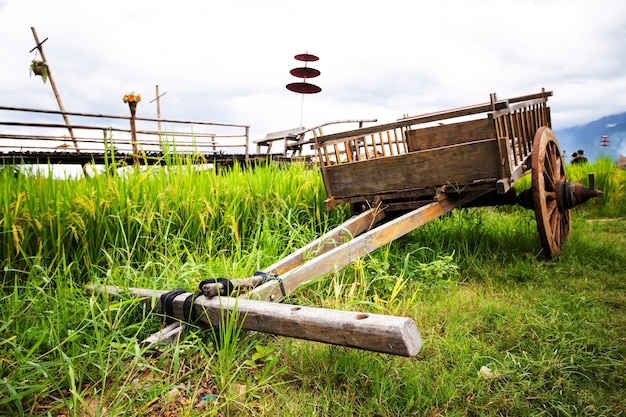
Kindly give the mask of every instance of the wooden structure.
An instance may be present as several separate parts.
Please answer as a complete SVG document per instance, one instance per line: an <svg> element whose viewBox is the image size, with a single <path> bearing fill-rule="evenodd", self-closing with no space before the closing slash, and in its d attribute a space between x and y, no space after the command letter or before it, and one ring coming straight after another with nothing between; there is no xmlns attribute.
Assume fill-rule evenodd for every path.
<svg viewBox="0 0 626 417"><path fill-rule="evenodd" d="M201 285L202 295L195 297L190 305L202 323L218 326L223 324L225 320L236 320L238 325L246 329L403 356L414 356L419 352L422 342L418 329L412 319L357 312L353 312L275 304L295 291L298 286L337 268L341 268L412 230L424 222L421 213L411 213L374 228L372 227L386 217L378 209L370 209L358 215L297 251L260 272L256 277L231 281L235 293L225 293L223 284L218 282ZM165 292L146 289L129 289L89 286L91 292L104 291L110 294L127 294L144 299L158 310L162 309L162 296ZM184 327L175 322L146 340L151 343L176 339ZM185 308L185 301L193 297L193 293L186 292L178 295L172 300L172 313L178 319L183 321L188 312ZM449 204L448 209L452 209L455 205Z"/></svg>
<svg viewBox="0 0 626 417"><path fill-rule="evenodd" d="M47 38L40 42L36 31L34 27L30 27L35 40L36 46L29 52L33 52L36 48L41 56L42 61L42 66L44 67L47 74L47 79L49 79L51 87L55 96L57 103L62 114L67 127L68 132L73 142L76 152L80 152L80 150L73 131L73 130L66 113L65 115L65 110L62 101L53 76L45 56L42 45L47 39ZM37 74L37 71L34 72Z"/></svg>
<svg viewBox="0 0 626 417"><path fill-rule="evenodd" d="M137 161L143 164L165 163L168 157L191 157L197 162L230 161L235 160L245 163L250 162L249 139L249 126L209 122L134 117L136 141L132 138L131 116L122 116L21 108L0 106L0 163L45 163L83 164L89 163L104 164L108 162L121 161L131 164ZM72 116L73 123L58 123L60 115L67 120L67 116ZM68 128L73 132L71 138L65 134Z"/></svg>
<svg viewBox="0 0 626 417"><path fill-rule="evenodd" d="M425 206L444 195L453 198L465 197L470 202L464 206L520 204L536 211L539 232L546 255L551 257L560 255L560 247L570 230L570 208L600 194L599 191L567 182L562 154L552 130L548 98L553 94L542 89L540 93L500 100L492 93L489 102L445 111L400 119L396 122L316 138L315 143L328 196L326 207L331 210L337 204L350 203L354 212L359 212L368 207L380 205L387 211L405 211ZM511 186L517 179L532 172L533 188L518 196Z"/></svg>
<svg viewBox="0 0 626 417"><path fill-rule="evenodd" d="M375 123L378 119L350 119L348 120L341 120L324 123L311 128L300 127L274 132L268 133L265 138L255 140L257 154L265 153L269 155L272 151L273 144L276 142L282 142L283 148L282 156L302 156L303 148L307 145L312 145L315 137L323 136L323 128L327 126L354 123L358 124L359 128L363 127L363 123Z"/></svg>
<svg viewBox="0 0 626 417"><path fill-rule="evenodd" d="M422 345L416 324L407 318L275 304L296 290L298 286L333 270L339 269L423 225L459 207L518 203L535 210L542 244L548 257L560 255L560 247L570 230L570 208L602 193L594 189L592 176L589 188L567 182L561 153L554 135L550 129L550 114L547 102L550 92L543 91L537 94L498 101L494 93L488 103L403 119L393 123L368 127L326 136L314 136L314 146L317 152L328 197L327 209L345 203L350 204L355 215L345 223L252 277L231 281L202 281L198 295L186 292L173 293L143 289L104 288L105 292L118 294L124 292L146 300L169 316L183 321L193 317L207 325L219 325L231 319L246 329L405 356L415 356ZM149 342L176 338L182 328L176 322L149 338ZM518 195L511 184L522 176L532 171L532 188ZM91 291L103 290L92 286Z"/></svg>

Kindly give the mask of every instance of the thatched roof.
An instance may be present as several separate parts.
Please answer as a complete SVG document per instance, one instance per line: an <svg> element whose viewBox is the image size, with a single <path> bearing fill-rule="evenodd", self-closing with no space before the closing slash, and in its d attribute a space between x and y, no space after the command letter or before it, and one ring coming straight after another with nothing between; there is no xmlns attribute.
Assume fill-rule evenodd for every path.
<svg viewBox="0 0 626 417"><path fill-rule="evenodd" d="M619 157L618 164L618 168L625 169L626 169L626 156L624 156L620 155Z"/></svg>

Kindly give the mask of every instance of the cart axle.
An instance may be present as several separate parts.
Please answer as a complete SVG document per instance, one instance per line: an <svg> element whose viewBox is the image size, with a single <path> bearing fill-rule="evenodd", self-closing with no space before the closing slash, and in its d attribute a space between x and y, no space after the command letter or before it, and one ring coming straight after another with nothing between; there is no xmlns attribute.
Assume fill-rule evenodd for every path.
<svg viewBox="0 0 626 417"><path fill-rule="evenodd" d="M554 194L559 210L564 211L575 207L584 203L590 199L597 197L604 193L600 190L595 189L595 177L592 172L589 176L589 187L579 184L566 181L556 181ZM518 195L518 204L527 209L534 209L533 189L528 189Z"/></svg>
<svg viewBox="0 0 626 417"><path fill-rule="evenodd" d="M595 179L594 174L589 174L589 187L565 181L558 184L556 192L557 202L561 210L566 210L582 204L592 198L597 197L603 194L602 191L595 189Z"/></svg>

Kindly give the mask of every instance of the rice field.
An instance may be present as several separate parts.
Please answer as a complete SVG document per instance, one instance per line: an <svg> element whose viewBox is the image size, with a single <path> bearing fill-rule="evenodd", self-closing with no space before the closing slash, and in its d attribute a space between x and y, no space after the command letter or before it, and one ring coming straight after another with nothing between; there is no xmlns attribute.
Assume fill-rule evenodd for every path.
<svg viewBox="0 0 626 417"><path fill-rule="evenodd" d="M163 320L134 299L114 299L84 291L87 284L163 289L192 288L207 277L247 278L348 219L347 206L327 213L322 205L326 196L319 171L299 165L200 170L183 163L130 171L125 175L98 174L88 178L60 179L44 175L17 175L10 169L0 170L0 247L3 271L0 293L0 414L11 416L156 415L185 416L274 415L392 416L407 415L519 415L606 416L626 415L625 373L626 307L624 271L626 267L626 175L607 159L585 166L567 166L568 178L585 184L588 172L596 172L596 185L605 195L573 210L573 231L561 258L548 262L543 258L532 211L510 206L455 210L345 268L310 282L286 300L294 304L413 317L425 343L416 358L404 358L245 331L228 324L214 329L192 328L177 345L149 347L140 342L162 326Z"/></svg>

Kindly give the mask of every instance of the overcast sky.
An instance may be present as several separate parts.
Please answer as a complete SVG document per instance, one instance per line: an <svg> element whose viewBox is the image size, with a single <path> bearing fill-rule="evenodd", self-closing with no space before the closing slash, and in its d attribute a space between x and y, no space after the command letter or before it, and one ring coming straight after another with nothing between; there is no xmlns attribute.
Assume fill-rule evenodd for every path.
<svg viewBox="0 0 626 417"><path fill-rule="evenodd" d="M334 120L353 118L376 118L385 123L401 117L485 102L493 91L503 98L539 92L543 88L555 92L551 102L554 129L583 124L603 116L626 111L626 2L617 0L493 0L384 1L322 0L189 0L171 1L149 0L0 0L0 105L56 110L57 104L49 84L29 75L29 64L35 56L32 26L43 43L44 51L67 111L119 115L129 114L121 96L133 89L144 96L137 116L156 117L155 86L166 95L161 98L161 116L165 118L251 125L251 139L300 125L301 113L306 127ZM308 80L323 88L320 94L303 96L286 90L285 85L296 80L288 71L302 64L293 57L306 51L321 58L308 65L322 71L319 77Z"/></svg>

